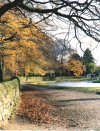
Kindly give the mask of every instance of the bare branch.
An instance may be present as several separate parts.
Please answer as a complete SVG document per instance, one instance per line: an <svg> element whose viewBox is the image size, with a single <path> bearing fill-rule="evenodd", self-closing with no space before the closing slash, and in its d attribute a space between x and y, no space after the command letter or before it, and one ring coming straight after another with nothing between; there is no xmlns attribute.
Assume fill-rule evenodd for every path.
<svg viewBox="0 0 100 131"><path fill-rule="evenodd" d="M55 23L54 21L55 17L59 19L61 21L65 22L66 25L71 22L72 25L73 23L73 28L75 25L75 28L80 29L83 33L84 34L94 39L95 41L100 42L100 1L98 0L82 0L84 1L78 0L45 0L47 1L41 0L12 0L14 1L7 0L8 2L9 3L2 1L3 5L0 8L0 17L8 11L15 8L20 10L23 14L23 11L26 11L33 14L32 18L38 14L38 22L36 23L42 22L44 21L46 25L50 25L50 21L49 21L52 16L52 21L53 25ZM77 40L78 37L76 33L76 35L75 34ZM68 34L69 30L69 28L67 31ZM47 22L46 20L48 20L48 24ZM74 31L74 28L73 29Z"/></svg>

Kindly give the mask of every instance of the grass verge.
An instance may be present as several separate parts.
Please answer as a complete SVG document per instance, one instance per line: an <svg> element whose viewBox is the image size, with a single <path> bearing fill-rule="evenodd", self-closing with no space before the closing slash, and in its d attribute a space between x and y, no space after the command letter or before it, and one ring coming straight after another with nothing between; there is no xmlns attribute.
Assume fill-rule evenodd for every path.
<svg viewBox="0 0 100 131"><path fill-rule="evenodd" d="M82 77L78 78L72 77L56 77L55 80L57 82L67 82L76 81L74 82L79 81L90 81L94 79L92 78Z"/></svg>
<svg viewBox="0 0 100 131"><path fill-rule="evenodd" d="M46 80L42 79L45 77L27 77L29 78L25 77L19 77L20 81L23 85L24 83L37 84L41 84L39 85L43 84L44 85L45 84L59 82L67 82L76 81L74 82L79 81L91 81L92 79L92 81L95 79L83 77L78 78L72 77L57 77L53 80Z"/></svg>
<svg viewBox="0 0 100 131"><path fill-rule="evenodd" d="M46 85L34 85L38 88L41 87L46 89L50 89L63 90L61 89L66 90L70 90L71 92L71 90L83 92L92 93L100 92L100 87L66 87L60 86Z"/></svg>
<svg viewBox="0 0 100 131"><path fill-rule="evenodd" d="M100 83L100 80L94 80L93 83Z"/></svg>

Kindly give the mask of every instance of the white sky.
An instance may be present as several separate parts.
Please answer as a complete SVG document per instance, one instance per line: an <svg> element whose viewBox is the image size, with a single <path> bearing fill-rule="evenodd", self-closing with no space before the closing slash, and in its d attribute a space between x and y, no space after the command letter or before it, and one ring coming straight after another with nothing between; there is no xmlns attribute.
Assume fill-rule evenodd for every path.
<svg viewBox="0 0 100 131"><path fill-rule="evenodd" d="M59 34L55 36L58 37L60 39L65 39L66 34L70 28L69 36L68 34L69 39L73 37L74 37L74 35L73 24L69 23L71 22L66 19L64 19L64 20L60 18L59 20L59 17L54 16L52 17L51 17L47 20L49 21L48 23L52 25L52 27L48 27L48 24L47 27L48 31L46 31L50 34L54 34L52 35ZM97 60L94 62L98 65L100 65L100 42L99 45L96 41L91 38L86 36L84 38L84 35L82 31L78 30L78 37L79 35L81 42L82 40L82 49L85 51L86 48L90 48L90 49L92 52L92 54L95 60ZM84 55L83 54L82 50L80 48L77 40L73 39L74 40L70 40L72 41L70 42L73 48L74 46L75 50L77 46L77 51L80 56ZM86 23L91 25L92 23L93 25L93 23L89 21L89 23L88 22ZM94 47L98 46L97 47L97 48ZM54 28L53 26L54 24ZM62 33L63 31L63 35ZM72 26L69 26L70 25ZM66 38L67 40L67 37Z"/></svg>
<svg viewBox="0 0 100 131"><path fill-rule="evenodd" d="M92 43L90 38L86 38L85 37L84 42L82 45L82 49L84 50L88 48L90 48L92 54L95 60L95 63L98 65L100 65L100 42L99 44L95 41L93 39ZM79 44L77 42L74 44L75 43L71 43L72 47L75 47L73 48L77 49L78 54L81 56L83 55L83 52L80 48Z"/></svg>
<svg viewBox="0 0 100 131"><path fill-rule="evenodd" d="M92 54L95 60L97 60L94 62L98 65L100 65L100 42L99 44L94 40L88 37L84 37L86 38L80 39L83 41L82 45L82 49L85 51L86 48L90 48L90 49L92 52ZM77 42L74 38L71 42L71 46L76 49L77 49L78 54L81 56L83 55L83 53L79 46L79 42L78 44ZM55 36L61 39L65 38L65 34L61 34L61 32L65 32L63 28L63 31L62 29L58 29L54 32L56 33L53 32L53 34L57 34L59 35Z"/></svg>
<svg viewBox="0 0 100 131"><path fill-rule="evenodd" d="M93 49L93 47L96 49L92 50L91 54L92 53L93 56L96 61L95 62L97 65L100 65L100 42L97 47L96 47L97 43L95 41L92 43L92 47L88 45L88 43L87 43L89 41L89 39L86 39L88 41L82 46L84 50L87 48ZM77 50L80 55L83 55L83 52L81 51L80 47L77 45ZM96 48L95 47L96 47Z"/></svg>

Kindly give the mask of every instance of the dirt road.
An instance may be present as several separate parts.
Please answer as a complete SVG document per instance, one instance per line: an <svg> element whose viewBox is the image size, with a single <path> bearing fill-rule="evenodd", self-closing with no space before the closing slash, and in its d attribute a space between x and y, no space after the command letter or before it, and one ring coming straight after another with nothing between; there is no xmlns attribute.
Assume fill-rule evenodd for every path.
<svg viewBox="0 0 100 131"><path fill-rule="evenodd" d="M19 130L31 129L35 130L36 129L41 129L41 130L45 129L61 131L75 130L80 129L89 129L100 130L100 95L92 94L81 92L72 91L52 89L46 89L38 87L39 93L39 97L41 97L45 99L55 108L55 112L52 112L56 115L54 116L59 116L60 124L59 122L58 126L54 123L53 125L49 127L45 125L39 127L34 125L35 124L29 124L25 121L21 123L20 120L18 123L18 120L10 123L6 129L16 129L14 130L21 129ZM37 90L37 87L35 87L32 85L26 85L24 86L28 89L29 87L34 89Z"/></svg>

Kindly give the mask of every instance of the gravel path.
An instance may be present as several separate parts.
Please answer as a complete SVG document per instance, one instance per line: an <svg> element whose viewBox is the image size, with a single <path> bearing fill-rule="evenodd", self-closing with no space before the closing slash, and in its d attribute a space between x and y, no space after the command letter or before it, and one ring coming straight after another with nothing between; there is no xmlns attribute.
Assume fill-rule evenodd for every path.
<svg viewBox="0 0 100 131"><path fill-rule="evenodd" d="M67 91L59 90L61 91L55 90L51 90L53 91L47 91L48 94L51 95L50 99L52 102L52 103L56 108L61 119L61 123L63 124L63 127L71 130L76 129L99 129L100 131L100 96L98 95L85 93L73 91Z"/></svg>
<svg viewBox="0 0 100 131"><path fill-rule="evenodd" d="M49 90L49 89L38 88L38 90L41 90L40 95L42 97L49 101L53 106L55 109L55 115L58 115L60 119L60 122L59 126L55 125L54 125L48 129L50 130L50 129L53 131L53 130L62 131L74 130L81 129L89 129L100 130L100 95L85 93L81 92L71 91L52 89ZM37 127L31 124L27 124L24 122L23 124L13 121L15 122L10 123L6 129L16 129L14 130L21 129L19 130L31 129L35 130L36 129L40 130L46 129L47 131L47 127L45 125L42 127ZM12 126L14 127L16 128L12 128ZM34 88L33 86L30 87Z"/></svg>

